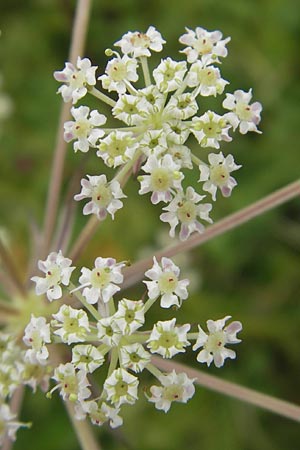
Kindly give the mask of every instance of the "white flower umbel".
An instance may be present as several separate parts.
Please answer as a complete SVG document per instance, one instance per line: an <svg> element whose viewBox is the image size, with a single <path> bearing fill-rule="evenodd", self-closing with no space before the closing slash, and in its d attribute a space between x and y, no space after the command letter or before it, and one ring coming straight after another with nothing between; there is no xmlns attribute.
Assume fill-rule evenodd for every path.
<svg viewBox="0 0 300 450"><path fill-rule="evenodd" d="M8 405L4 403L0 404L0 447L4 443L4 439L8 437L11 441L15 441L16 437L16 433L19 428L26 425L19 422L15 420L16 418L16 414L12 413Z"/></svg>
<svg viewBox="0 0 300 450"><path fill-rule="evenodd" d="M122 367L132 370L137 373L141 372L151 361L151 357L150 353L146 351L140 343L135 343L131 345L125 345L121 347L120 352L120 363Z"/></svg>
<svg viewBox="0 0 300 450"><path fill-rule="evenodd" d="M114 220L114 213L123 207L123 203L120 199L126 197L122 191L119 183L116 179L108 183L105 175L95 176L87 175L88 180L82 178L81 183L82 189L80 193L75 195L74 200L79 201L88 198L92 199L83 207L83 215L95 214L99 220L104 220L109 213Z"/></svg>
<svg viewBox="0 0 300 450"><path fill-rule="evenodd" d="M97 328L98 332L97 334L100 341L101 342L110 347L114 347L118 345L122 337L121 331L117 323L114 319L114 316L110 316L112 317L107 317L102 319L97 322Z"/></svg>
<svg viewBox="0 0 300 450"><path fill-rule="evenodd" d="M160 33L151 25L146 32L147 33L143 33L138 31L134 32L129 32L122 36L122 39L118 41L113 45L121 47L121 51L125 54L129 54L135 58L144 56L148 57L152 56L150 50L157 52L161 51L165 42L162 37Z"/></svg>
<svg viewBox="0 0 300 450"><path fill-rule="evenodd" d="M231 318L231 316L227 316L222 319L216 321L210 320L207 321L208 334L205 333L199 325L199 332L197 340L193 347L193 351L202 348L197 357L197 362L206 363L209 367L212 361L214 361L215 367L222 367L226 358L235 359L236 355L235 351L226 348L225 344L235 344L241 342L241 340L237 338L236 334L242 330L242 325L238 320L225 327L226 321Z"/></svg>
<svg viewBox="0 0 300 450"><path fill-rule="evenodd" d="M218 188L219 188L223 196L227 197L231 195L232 190L237 184L236 180L230 175L231 172L239 169L242 165L236 165L232 155L228 155L224 157L222 151L218 154L210 153L208 156L209 166L201 163L199 166L200 174L199 182L204 182L203 186L203 190L210 193L214 202L216 199L216 193Z"/></svg>
<svg viewBox="0 0 300 450"><path fill-rule="evenodd" d="M151 174L141 176L138 178L141 184L139 192L142 195L152 191L151 201L154 205L161 201L166 202L171 202L173 189L181 189L181 182L184 176L180 171L180 166L174 162L170 155L166 155L159 159L151 154L146 163L142 168L145 172Z"/></svg>
<svg viewBox="0 0 300 450"><path fill-rule="evenodd" d="M50 393L59 388L60 390L60 394L64 400L68 400L74 402L81 402L85 400L89 397L91 393L88 387L89 383L86 376L86 372L83 370L76 371L74 367L70 362L65 364L61 364L55 369L53 379L57 382L57 386L50 391Z"/></svg>
<svg viewBox="0 0 300 450"><path fill-rule="evenodd" d="M113 59L109 61L106 67L105 74L97 78L101 80L103 88L109 91L115 91L119 94L124 94L127 89L128 83L132 82L136 82L138 80L137 67L137 61L125 55L122 58L118 57Z"/></svg>
<svg viewBox="0 0 300 450"><path fill-rule="evenodd" d="M261 119L260 115L262 110L262 106L258 101L250 105L249 103L252 97L252 88L247 93L241 90L237 90L232 94L226 94L226 97L222 105L224 108L232 111L231 113L227 113L224 117L232 124L234 131L239 125L239 130L241 134L245 134L249 131L254 131L258 133L262 133L256 128Z"/></svg>
<svg viewBox="0 0 300 450"><path fill-rule="evenodd" d="M168 321L158 321L154 326L150 336L147 341L148 347L152 353L157 353L161 355L165 358L171 358L178 353L185 352L185 347L191 344L189 342L187 339L187 333L190 329L190 324L186 324L178 327L175 326L176 322L175 318Z"/></svg>
<svg viewBox="0 0 300 450"><path fill-rule="evenodd" d="M159 410L163 410L166 414L169 410L173 401L174 402L187 403L188 400L192 398L195 392L195 388L193 383L196 379L190 379L185 373L181 373L177 374L174 369L173 371L166 375L162 375L159 380L163 386L152 386L150 389L152 396L147 398L150 402L155 403L155 407Z"/></svg>
<svg viewBox="0 0 300 450"><path fill-rule="evenodd" d="M153 72L153 76L155 80L157 86L160 91L164 93L174 91L179 88L184 78L185 74L187 70L187 66L185 61L177 62L171 59L172 58L168 58L162 61Z"/></svg>
<svg viewBox="0 0 300 450"><path fill-rule="evenodd" d="M117 264L115 258L106 258L98 257L95 261L95 267L91 270L84 267L81 270L81 275L79 279L80 287L84 289L82 293L88 303L93 304L97 303L100 300L106 303L120 290L119 284L123 283L123 277L121 270L126 264L122 262Z"/></svg>
<svg viewBox="0 0 300 450"><path fill-rule="evenodd" d="M116 167L121 165L132 159L138 147L136 140L131 132L114 131L110 133L106 137L102 139L98 147L97 156L101 157L105 163L109 167Z"/></svg>
<svg viewBox="0 0 300 450"><path fill-rule="evenodd" d="M175 230L178 224L180 224L179 238L183 241L187 239L190 235L192 233L196 231L202 233L205 228L203 224L199 222L198 218L212 224L209 214L213 206L209 203L200 203L205 196L198 195L193 188L189 186L184 195L184 192L179 192L171 202L169 205L163 208L165 212L160 215L160 219L164 222L168 222L171 228L169 233L170 237L175 237Z"/></svg>
<svg viewBox="0 0 300 450"><path fill-rule="evenodd" d="M27 346L31 347L37 360L42 364L47 360L49 354L46 344L51 342L50 333L50 325L46 323L46 319L43 317L35 317L32 313L30 323L26 327L24 331L23 341Z"/></svg>
<svg viewBox="0 0 300 450"><path fill-rule="evenodd" d="M131 334L143 325L145 321L144 312L144 305L141 300L137 301L128 300L124 298L118 302L118 307L117 311L114 316L114 319L122 333L122 334L129 335Z"/></svg>
<svg viewBox="0 0 300 450"><path fill-rule="evenodd" d="M139 382L137 377L133 376L124 369L120 368L113 371L113 372L106 380L103 387L109 401L110 401L117 407L121 406L121 405L126 403L130 404L134 404L138 398L138 394L137 391Z"/></svg>
<svg viewBox="0 0 300 450"><path fill-rule="evenodd" d="M207 56L211 57L211 60L219 62L217 57L226 57L228 52L227 51L226 45L230 40L230 38L222 39L222 33L219 31L214 31L210 32L200 27L196 27L195 31L186 28L187 33L183 35L179 38L179 42L183 44L188 46L181 52L186 54L188 62L191 63L195 62L198 58L207 57Z"/></svg>
<svg viewBox="0 0 300 450"><path fill-rule="evenodd" d="M204 96L215 96L218 94L222 94L226 86L229 82L221 78L220 70L213 66L209 66L205 65L202 61L198 61L191 66L188 76L187 85L190 87L197 87L196 92L194 93Z"/></svg>
<svg viewBox="0 0 300 450"><path fill-rule="evenodd" d="M70 344L78 342L85 342L87 335L90 331L90 329L88 317L85 311L81 309L74 309L70 306L66 305L62 305L58 312L58 313L52 315L55 320L50 323L53 328L57 328L54 332L55 335L59 336L64 343Z"/></svg>
<svg viewBox="0 0 300 450"><path fill-rule="evenodd" d="M79 149L82 152L87 152L90 147L94 147L99 139L104 136L105 132L101 129L96 127L102 126L106 121L106 117L98 112L97 110L90 111L89 107L85 106L81 106L77 108L73 107L71 109L71 113L75 121L67 121L64 125L64 138L66 142L70 142L76 140L73 145L74 150L76 153Z"/></svg>
<svg viewBox="0 0 300 450"><path fill-rule="evenodd" d="M200 117L194 117L192 120L192 127L191 131L195 136L201 147L212 147L217 149L221 148L219 142L222 141L230 142L233 139L229 136L228 132L231 127L227 118L227 116L221 116L209 110Z"/></svg>
<svg viewBox="0 0 300 450"><path fill-rule="evenodd" d="M83 370L89 373L93 372L104 363L104 357L100 351L94 346L90 344L86 345L77 345L73 347L72 352L72 362L76 369Z"/></svg>
<svg viewBox="0 0 300 450"><path fill-rule="evenodd" d="M76 67L68 61L65 65L65 68L61 71L54 72L54 77L57 81L65 83L59 88L57 92L61 94L65 102L68 102L72 100L72 104L76 104L78 100L84 97L89 89L93 87L96 83L95 73L97 69L97 66L92 66L91 61L87 58L82 59L78 56Z"/></svg>
<svg viewBox="0 0 300 450"><path fill-rule="evenodd" d="M145 276L149 278L153 281L144 281L147 287L149 299L153 299L161 296L160 306L164 308L168 308L173 305L181 306L182 301L188 298L187 286L189 285L189 280L185 279L183 280L179 280L180 270L173 262L171 259L164 257L161 260L161 266L157 261L155 257L153 259L154 263L151 269L145 272Z"/></svg>
<svg viewBox="0 0 300 450"><path fill-rule="evenodd" d="M41 295L46 293L48 300L51 301L62 297L62 293L61 284L68 286L70 281L71 274L75 267L71 267L72 260L68 258L65 258L60 250L58 253L54 252L50 253L45 261L38 260L38 266L41 271L45 273L45 278L35 276L30 279L36 283L36 294Z"/></svg>

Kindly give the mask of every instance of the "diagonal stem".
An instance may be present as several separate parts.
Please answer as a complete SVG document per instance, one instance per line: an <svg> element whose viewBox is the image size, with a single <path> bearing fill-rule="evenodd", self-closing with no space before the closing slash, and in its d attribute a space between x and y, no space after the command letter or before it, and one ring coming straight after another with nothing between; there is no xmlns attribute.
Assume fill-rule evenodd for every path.
<svg viewBox="0 0 300 450"><path fill-rule="evenodd" d="M165 360L159 357L152 357L152 363L156 365L159 369L166 371L170 371L174 369L179 372L184 372L191 378L196 378L196 383L207 388L245 402L288 418L300 422L300 406L288 402L256 391L239 385L238 384L222 380L218 377L206 374L197 369L193 369L183 364Z"/></svg>
<svg viewBox="0 0 300 450"><path fill-rule="evenodd" d="M57 212L61 187L67 144L63 138L64 123L70 118L70 103L63 103L62 105L57 134L57 139L51 173L44 223L44 236L42 254L42 258L47 254L50 246L57 215ZM69 55L69 61L75 64L77 56L81 55L83 51L87 30L91 6L91 0L78 0L76 10L72 33L70 50Z"/></svg>
<svg viewBox="0 0 300 450"><path fill-rule="evenodd" d="M300 182L298 180L290 184L257 201L235 213L219 221L206 229L204 233L195 235L185 241L169 247L157 252L152 256L137 262L124 270L125 280L122 287L123 289L131 286L142 279L144 272L152 266L154 255L159 261L163 256L167 257L171 257L179 253L190 250L210 240L215 237L220 235L243 224L256 217L296 197L300 196Z"/></svg>

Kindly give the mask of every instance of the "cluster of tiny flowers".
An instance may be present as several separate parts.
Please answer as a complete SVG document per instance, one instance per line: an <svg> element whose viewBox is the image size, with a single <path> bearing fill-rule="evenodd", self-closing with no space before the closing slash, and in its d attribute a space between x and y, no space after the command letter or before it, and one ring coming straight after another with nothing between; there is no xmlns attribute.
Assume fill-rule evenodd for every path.
<svg viewBox="0 0 300 450"><path fill-rule="evenodd" d="M231 38L223 39L221 31L210 32L198 26L195 30L186 29L186 33L179 38L179 42L185 46L181 52L185 59L178 62L169 57L162 59L150 74L148 62L152 52L161 52L166 41L154 27L150 26L146 32L128 32L114 44L120 51L106 50L106 55L112 57L106 66L105 73L97 78L101 82L103 90L113 94L113 98L96 88L96 66L92 66L90 59L78 57L76 65L67 62L64 70L53 73L56 80L64 83L58 91L66 102L71 101L74 105L89 92L112 107L112 117L123 124L114 128L104 128L107 118L101 113L86 106L72 107L71 112L74 120L65 123L65 141L73 142L74 150L86 152L91 148L96 150L96 154L107 166L120 169L112 180L108 181L104 175L92 176L82 179L82 191L75 196L76 200L89 199L83 210L83 215L94 214L102 221L109 213L114 219L114 213L123 206L121 199L125 197L121 187L130 171L143 171L138 177L140 184L139 195L151 193L151 202L155 204L162 203L161 221L169 223L171 238L179 229L179 238L184 241L194 232L203 232L205 223L213 222L209 215L213 203L203 201L208 193L215 202L218 189L224 197L228 197L237 183L231 173L240 168L231 154L225 155L219 150L221 144L232 140L231 133L237 129L243 134L252 131L260 133L257 126L260 121L261 104L257 102L251 103L252 91L237 90L233 93L227 93L222 103L225 112L221 115L211 110L201 111L201 97L218 96L222 95L229 82L222 78L219 67L222 58L227 56L227 44ZM185 177L185 170L191 170L195 165L199 172L198 184L204 192L199 194L192 186L183 187L182 183ZM142 74L145 84L142 88L135 86Z"/></svg>
<svg viewBox="0 0 300 450"><path fill-rule="evenodd" d="M41 373L45 374L45 370L55 383L54 387L46 394L50 398L55 390L59 390L61 397L73 403L77 420L82 420L88 417L93 424L98 425L108 422L112 428L120 426L123 422L121 410L123 404L133 404L137 401L139 392L139 374L146 369L157 379L156 383L145 390L146 397L157 409L168 412L173 402L185 403L195 394L194 379L190 379L185 373L178 373L174 370L169 373L162 373L151 360L153 354L169 359L180 353L184 353L189 346L198 353L196 360L209 366L213 360L216 367L222 367L226 358L235 359L236 353L226 345L238 343L237 333L242 329L241 323L236 321L226 325L231 316L218 320L207 320L207 333L198 325L198 331L191 332L191 324L177 324L175 318L156 322L150 329L145 328L146 314L154 302L159 302L162 308L171 308L177 310L188 297L189 279L181 279L179 267L170 259L164 257L158 262L154 256L152 267L145 272L145 280L146 292L143 299L134 300L120 297L120 291L122 286L124 262L118 262L114 259L97 257L92 268L82 267L77 282L71 283L70 279L74 268L70 259L64 257L60 250L58 253L52 252L45 261L39 261L39 268L45 273L43 277L36 276L32 278L36 285L36 294L45 294L50 301L61 299L65 294L69 297L68 302L62 304L50 320L32 315L29 323L25 329L23 341L27 347L25 358L32 366L41 368ZM50 369L55 344L64 344L69 347L69 359ZM105 373L105 380L102 386L94 385L99 378L97 373ZM79 304L75 305L69 300L76 297Z"/></svg>
<svg viewBox="0 0 300 450"><path fill-rule="evenodd" d="M41 318L36 321L32 320L28 326L27 339L27 343L29 338L29 329L32 337L30 341L32 349L25 350L20 347L17 337L10 333L0 332L0 448L5 439L15 440L17 430L21 427L28 427L29 424L22 423L16 420L16 415L10 409L9 403L12 396L20 385L29 385L35 392L38 385L44 391L48 391L50 376L52 369L49 365L46 356L42 357L38 341L46 338L43 329L39 332L39 326L45 322L45 318ZM50 342L47 336L45 341ZM48 350L45 348L44 352Z"/></svg>

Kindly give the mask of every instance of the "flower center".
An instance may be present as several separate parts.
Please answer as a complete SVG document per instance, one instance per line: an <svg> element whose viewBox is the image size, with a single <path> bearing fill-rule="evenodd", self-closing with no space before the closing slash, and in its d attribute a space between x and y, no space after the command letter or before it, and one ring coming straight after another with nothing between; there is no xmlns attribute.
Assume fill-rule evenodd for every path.
<svg viewBox="0 0 300 450"><path fill-rule="evenodd" d="M103 184L94 188L92 195L92 199L94 203L96 203L99 207L103 207L105 208L108 206L112 199L112 195L110 187L104 184Z"/></svg>
<svg viewBox="0 0 300 450"><path fill-rule="evenodd" d="M171 385L164 388L164 392L163 397L168 401L172 402L182 398L183 392L183 387L178 385Z"/></svg>
<svg viewBox="0 0 300 450"><path fill-rule="evenodd" d="M178 283L178 280L174 272L169 272L163 273L160 277L158 281L158 286L161 292L166 293L170 293L174 292L177 287Z"/></svg>
<svg viewBox="0 0 300 450"><path fill-rule="evenodd" d="M60 269L56 266L53 266L49 268L46 274L46 278L49 286L53 286L61 282L61 273Z"/></svg>
<svg viewBox="0 0 300 450"><path fill-rule="evenodd" d="M216 75L214 71L208 68L207 68L199 71L198 78L200 83L209 86L214 86L216 82Z"/></svg>
<svg viewBox="0 0 300 450"><path fill-rule="evenodd" d="M161 335L158 341L159 345L165 348L167 348L176 347L178 344L178 336L176 332L172 331L162 331Z"/></svg>
<svg viewBox="0 0 300 450"><path fill-rule="evenodd" d="M227 182L229 178L229 172L227 168L224 165L220 164L219 165L211 167L210 170L210 180L215 184L221 186Z"/></svg>
<svg viewBox="0 0 300 450"><path fill-rule="evenodd" d="M195 49L201 54L206 54L211 53L212 49L213 49L213 45L212 41L208 38L207 37L205 38L201 38L197 39L194 45Z"/></svg>
<svg viewBox="0 0 300 450"><path fill-rule="evenodd" d="M158 191L162 192L166 191L170 188L172 180L172 178L169 170L162 168L157 168L152 172L151 176L151 180L152 186L154 191Z"/></svg>
<svg viewBox="0 0 300 450"><path fill-rule="evenodd" d="M188 200L179 205L177 212L178 219L183 223L188 223L193 222L196 218L197 214L197 210L196 205L192 202Z"/></svg>
<svg viewBox="0 0 300 450"><path fill-rule="evenodd" d="M127 72L126 65L121 61L116 61L109 69L109 73L110 79L111 77L113 81L121 81L125 79L127 74Z"/></svg>
<svg viewBox="0 0 300 450"><path fill-rule="evenodd" d="M125 381L121 380L120 381L119 380L115 386L115 391L117 396L119 397L127 395L128 391L128 385Z"/></svg>
<svg viewBox="0 0 300 450"><path fill-rule="evenodd" d="M136 33L131 37L130 41L133 46L136 47L148 48L150 45L151 41L149 37L145 34L141 33Z"/></svg>
<svg viewBox="0 0 300 450"><path fill-rule="evenodd" d="M238 102L236 106L236 113L242 121L251 121L252 117L252 114L250 106L246 103L240 102Z"/></svg>
<svg viewBox="0 0 300 450"><path fill-rule="evenodd" d="M225 335L223 331L219 331L209 335L205 344L204 347L207 351L212 353L217 351L223 348L226 342Z"/></svg>
<svg viewBox="0 0 300 450"><path fill-rule="evenodd" d="M92 127L90 123L87 119L82 119L77 122L76 123L74 133L77 138L86 137L89 133Z"/></svg>
<svg viewBox="0 0 300 450"><path fill-rule="evenodd" d="M99 288L103 289L104 288L109 284L110 280L110 270L107 268L95 268L92 270L91 279L91 283L94 288Z"/></svg>
<svg viewBox="0 0 300 450"><path fill-rule="evenodd" d="M86 84L86 80L85 75L81 70L73 73L70 80L70 86L74 89L79 88Z"/></svg>

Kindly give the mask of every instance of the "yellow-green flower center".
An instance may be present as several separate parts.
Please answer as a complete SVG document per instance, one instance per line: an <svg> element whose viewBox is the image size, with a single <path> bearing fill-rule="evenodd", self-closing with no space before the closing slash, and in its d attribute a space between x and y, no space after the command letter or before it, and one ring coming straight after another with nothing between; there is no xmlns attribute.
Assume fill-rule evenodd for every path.
<svg viewBox="0 0 300 450"><path fill-rule="evenodd" d="M220 164L216 166L215 166L210 169L210 180L215 184L221 186L227 182L229 178L229 172L228 170L224 165Z"/></svg>
<svg viewBox="0 0 300 450"><path fill-rule="evenodd" d="M110 280L110 269L108 268L95 268L92 270L91 279L91 283L93 287L102 289L106 287L109 284Z"/></svg>
<svg viewBox="0 0 300 450"><path fill-rule="evenodd" d="M161 275L158 282L158 286L161 292L166 293L170 293L174 292L177 287L178 283L178 280L174 272L170 271L166 272Z"/></svg>

